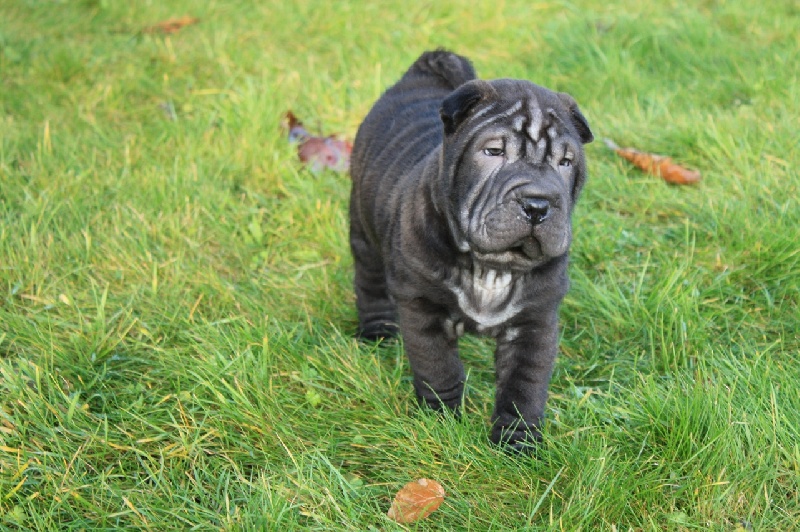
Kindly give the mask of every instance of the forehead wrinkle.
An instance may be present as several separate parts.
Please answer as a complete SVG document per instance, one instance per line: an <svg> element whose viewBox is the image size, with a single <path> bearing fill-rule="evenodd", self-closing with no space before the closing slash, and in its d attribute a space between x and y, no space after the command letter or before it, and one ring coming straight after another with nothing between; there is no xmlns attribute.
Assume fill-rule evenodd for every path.
<svg viewBox="0 0 800 532"><path fill-rule="evenodd" d="M535 162L540 163L544 161L546 156L547 148L548 143L546 138L541 138L536 144L535 152L532 158Z"/></svg>
<svg viewBox="0 0 800 532"><path fill-rule="evenodd" d="M535 146L533 142L530 138L525 137L523 144L524 149L523 152L523 158L527 158L535 154Z"/></svg>
<svg viewBox="0 0 800 532"><path fill-rule="evenodd" d="M492 110L496 107L496 103L492 103L481 110L475 113L472 118L473 119L479 118Z"/></svg>
<svg viewBox="0 0 800 532"><path fill-rule="evenodd" d="M495 122L508 117L517 111L522 107L522 101L517 101L513 106L505 111L499 113L491 116L486 119L478 124L471 127L472 132L479 132L487 125L493 122ZM485 113L477 113L471 118L474 120Z"/></svg>
<svg viewBox="0 0 800 532"><path fill-rule="evenodd" d="M558 113L553 109L548 109L547 115L550 119L551 128L552 128L559 134L563 134L570 131L569 127Z"/></svg>
<svg viewBox="0 0 800 532"><path fill-rule="evenodd" d="M566 153L567 149L566 144L562 142L558 143L554 143L550 157L551 161L557 162L561 161L564 157Z"/></svg>
<svg viewBox="0 0 800 532"><path fill-rule="evenodd" d="M523 113L514 117L512 124L513 130L518 133L522 132L524 125L526 121L526 117Z"/></svg>
<svg viewBox="0 0 800 532"><path fill-rule="evenodd" d="M539 141L541 129L544 121L544 115L541 110L535 97L532 97L528 103L529 124L527 132L532 141L536 143Z"/></svg>

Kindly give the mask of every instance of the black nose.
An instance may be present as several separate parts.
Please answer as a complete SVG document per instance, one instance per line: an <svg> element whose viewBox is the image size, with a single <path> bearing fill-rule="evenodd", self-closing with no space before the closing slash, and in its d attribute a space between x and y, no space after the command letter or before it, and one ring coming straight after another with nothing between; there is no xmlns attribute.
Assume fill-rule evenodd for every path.
<svg viewBox="0 0 800 532"><path fill-rule="evenodd" d="M521 203L524 214L531 224L538 225L545 221L549 215L550 211L550 204L548 200L543 198L526 198L521 200Z"/></svg>

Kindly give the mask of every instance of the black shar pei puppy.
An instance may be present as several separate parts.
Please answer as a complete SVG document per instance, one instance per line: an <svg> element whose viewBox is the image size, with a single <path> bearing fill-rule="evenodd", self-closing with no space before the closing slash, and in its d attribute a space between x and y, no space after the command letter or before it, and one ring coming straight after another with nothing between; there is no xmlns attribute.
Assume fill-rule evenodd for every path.
<svg viewBox="0 0 800 532"><path fill-rule="evenodd" d="M445 51L425 52L375 104L358 130L351 158L350 242L355 264L355 280L360 338L379 339L401 332L419 401L436 409L459 409L464 388L465 372L458 355L458 337L467 331L495 337L496 394L491 440L522 451L541 439L539 430L558 346L558 307L568 288L567 266L571 234L571 212L587 175L582 145L594 139L589 127L573 98L519 79L478 80L469 60Z"/></svg>

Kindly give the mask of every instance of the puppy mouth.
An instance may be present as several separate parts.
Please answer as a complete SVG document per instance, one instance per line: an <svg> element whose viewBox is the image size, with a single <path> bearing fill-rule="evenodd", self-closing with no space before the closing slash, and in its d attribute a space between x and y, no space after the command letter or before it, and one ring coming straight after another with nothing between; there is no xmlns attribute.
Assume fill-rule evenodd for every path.
<svg viewBox="0 0 800 532"><path fill-rule="evenodd" d="M507 269L517 271L528 271L545 262L549 259L542 251L541 246L535 238L530 237L519 243L504 250L483 252L473 249L472 254L477 261L490 267L501 269Z"/></svg>
<svg viewBox="0 0 800 532"><path fill-rule="evenodd" d="M473 220L471 231L466 231L466 244L476 260L502 268L518 270L529 270L565 253L568 249L571 238L571 230L568 213L562 208L563 201L556 196L543 201L535 198L527 203L515 199L497 204L482 216Z"/></svg>

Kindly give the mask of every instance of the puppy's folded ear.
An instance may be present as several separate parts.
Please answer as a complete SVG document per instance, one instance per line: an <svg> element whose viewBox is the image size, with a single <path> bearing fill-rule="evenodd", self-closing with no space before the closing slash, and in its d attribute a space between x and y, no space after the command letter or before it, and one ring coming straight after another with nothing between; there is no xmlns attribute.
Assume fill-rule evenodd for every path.
<svg viewBox="0 0 800 532"><path fill-rule="evenodd" d="M465 119L470 111L476 104L493 91L492 87L487 82L480 80L473 80L462 85L445 98L440 109L440 114L444 127L445 135L451 135Z"/></svg>
<svg viewBox="0 0 800 532"><path fill-rule="evenodd" d="M576 129L583 144L589 143L593 141L594 137L591 131L587 120L583 115L573 97L566 93L557 93L560 99L567 109L571 118L572 124Z"/></svg>

